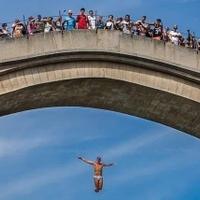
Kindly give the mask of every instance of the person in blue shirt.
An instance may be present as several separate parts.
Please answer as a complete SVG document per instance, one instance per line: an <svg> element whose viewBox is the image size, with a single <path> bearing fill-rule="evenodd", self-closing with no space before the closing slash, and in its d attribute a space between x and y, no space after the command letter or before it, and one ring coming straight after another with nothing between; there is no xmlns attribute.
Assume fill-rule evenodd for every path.
<svg viewBox="0 0 200 200"><path fill-rule="evenodd" d="M69 10L68 12L68 16L65 17L63 24L64 30L70 31L75 29L76 27L76 21L74 17L73 18L72 13L73 15L72 10Z"/></svg>

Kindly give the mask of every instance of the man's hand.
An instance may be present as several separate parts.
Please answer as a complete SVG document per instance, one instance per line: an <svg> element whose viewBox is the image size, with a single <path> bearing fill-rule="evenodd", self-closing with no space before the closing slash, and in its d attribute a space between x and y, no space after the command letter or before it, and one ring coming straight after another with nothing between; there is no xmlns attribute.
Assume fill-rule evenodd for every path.
<svg viewBox="0 0 200 200"><path fill-rule="evenodd" d="M106 167L110 167L114 165L114 163L110 163L112 164L103 164L105 168Z"/></svg>
<svg viewBox="0 0 200 200"><path fill-rule="evenodd" d="M77 158L84 162L91 165L94 165L94 162L89 160L86 160L86 159L82 157L79 157Z"/></svg>

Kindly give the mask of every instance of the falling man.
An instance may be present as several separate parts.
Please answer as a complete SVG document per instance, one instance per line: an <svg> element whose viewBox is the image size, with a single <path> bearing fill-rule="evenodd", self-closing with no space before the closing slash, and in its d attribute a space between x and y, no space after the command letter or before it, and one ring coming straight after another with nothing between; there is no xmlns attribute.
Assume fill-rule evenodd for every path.
<svg viewBox="0 0 200 200"><path fill-rule="evenodd" d="M103 186L103 169L104 167L108 167L113 166L113 163L110 164L106 164L102 162L101 157L97 157L96 161L93 161L87 160L81 157L78 157L78 159L82 160L84 162L93 166L94 170L94 180L95 188L95 192L98 192L102 190Z"/></svg>

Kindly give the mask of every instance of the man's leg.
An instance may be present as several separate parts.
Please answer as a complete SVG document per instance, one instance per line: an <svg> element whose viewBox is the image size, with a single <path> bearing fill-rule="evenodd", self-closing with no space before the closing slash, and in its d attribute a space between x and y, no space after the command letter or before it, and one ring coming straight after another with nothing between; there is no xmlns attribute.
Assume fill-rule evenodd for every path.
<svg viewBox="0 0 200 200"><path fill-rule="evenodd" d="M103 188L103 179L102 177L99 181L99 190L102 190Z"/></svg>
<svg viewBox="0 0 200 200"><path fill-rule="evenodd" d="M95 190L95 192L99 192L99 179L98 178L94 178Z"/></svg>

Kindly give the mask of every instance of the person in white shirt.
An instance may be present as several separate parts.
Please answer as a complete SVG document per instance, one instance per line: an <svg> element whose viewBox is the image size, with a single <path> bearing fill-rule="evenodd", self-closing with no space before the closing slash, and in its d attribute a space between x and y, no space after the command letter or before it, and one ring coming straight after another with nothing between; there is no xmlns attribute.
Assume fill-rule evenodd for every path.
<svg viewBox="0 0 200 200"><path fill-rule="evenodd" d="M45 25L44 32L47 33L53 31L55 31L55 26L53 22L53 18L51 17L46 17L48 18L44 19Z"/></svg>
<svg viewBox="0 0 200 200"><path fill-rule="evenodd" d="M147 17L145 16L144 16L140 19L142 20L137 20L135 23L136 28L138 35L145 36L149 35L148 34L149 29L149 25L146 21Z"/></svg>
<svg viewBox="0 0 200 200"><path fill-rule="evenodd" d="M108 20L106 22L105 29L108 30L114 30L114 16L113 15L109 15Z"/></svg>
<svg viewBox="0 0 200 200"><path fill-rule="evenodd" d="M95 30L96 28L96 16L94 16L94 13L92 9L91 11L90 9L88 18L89 24L89 29L91 30Z"/></svg>
<svg viewBox="0 0 200 200"><path fill-rule="evenodd" d="M131 22L130 15L126 15L124 19L121 23L122 25L122 29L123 33L130 34L131 34L132 23Z"/></svg>
<svg viewBox="0 0 200 200"><path fill-rule="evenodd" d="M169 31L169 38L172 43L176 45L179 45L179 40L182 36L180 32L178 32L178 26L176 25L174 25L173 30Z"/></svg>

